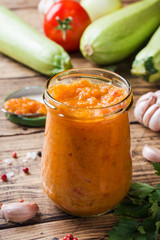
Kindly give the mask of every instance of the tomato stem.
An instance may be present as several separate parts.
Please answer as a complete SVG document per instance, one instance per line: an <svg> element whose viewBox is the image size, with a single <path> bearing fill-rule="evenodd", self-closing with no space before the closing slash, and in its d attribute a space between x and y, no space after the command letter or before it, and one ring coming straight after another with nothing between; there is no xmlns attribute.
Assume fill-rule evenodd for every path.
<svg viewBox="0 0 160 240"><path fill-rule="evenodd" d="M67 39L66 38L66 32L68 29L72 29L73 28L69 25L73 20L71 16L70 18L70 16L63 20L60 20L60 19L57 15L56 19L59 24L57 28L56 26L56 29L61 30L62 30L63 36L63 40Z"/></svg>

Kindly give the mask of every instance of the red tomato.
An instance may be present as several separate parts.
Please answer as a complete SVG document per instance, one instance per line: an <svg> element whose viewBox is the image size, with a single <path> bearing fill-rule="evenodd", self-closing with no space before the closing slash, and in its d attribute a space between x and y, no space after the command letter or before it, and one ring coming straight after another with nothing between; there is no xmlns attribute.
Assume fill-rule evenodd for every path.
<svg viewBox="0 0 160 240"><path fill-rule="evenodd" d="M73 51L79 49L79 42L82 34L85 29L90 23L91 22L89 16L82 6L77 2L73 0L61 0L59 1L54 3L45 15L44 18L44 26L43 24L44 31L47 37L61 45L65 50L69 51Z"/></svg>

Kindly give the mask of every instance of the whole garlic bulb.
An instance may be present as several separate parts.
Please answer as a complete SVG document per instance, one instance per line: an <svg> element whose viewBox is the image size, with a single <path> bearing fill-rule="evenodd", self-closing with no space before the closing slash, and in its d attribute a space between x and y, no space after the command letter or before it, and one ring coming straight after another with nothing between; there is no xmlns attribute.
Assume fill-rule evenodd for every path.
<svg viewBox="0 0 160 240"><path fill-rule="evenodd" d="M146 127L147 127L156 132L160 131L160 90L159 90L155 92L149 92L146 94L145 94L139 98L136 104L134 111L135 118Z"/></svg>

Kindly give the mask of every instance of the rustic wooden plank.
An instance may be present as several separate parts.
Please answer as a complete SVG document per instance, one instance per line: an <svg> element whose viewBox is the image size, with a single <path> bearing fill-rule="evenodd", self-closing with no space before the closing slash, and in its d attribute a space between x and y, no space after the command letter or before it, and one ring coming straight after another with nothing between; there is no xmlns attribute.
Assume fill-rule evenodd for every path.
<svg viewBox="0 0 160 240"><path fill-rule="evenodd" d="M26 0L28 1L22 0L11 0L13 1L8 0L4 0L0 2L2 3L1 4L4 6L13 10L16 9L21 9L26 8L24 9L28 8L26 9L33 8L37 8L39 1L40 0Z"/></svg>
<svg viewBox="0 0 160 240"><path fill-rule="evenodd" d="M35 1L30 0L24 1L26 0L11 0L13 1L7 0L3 0L3 6L7 7L14 10L17 9L23 9L24 7L24 9L28 8L26 9L33 8L37 8L38 4L40 0L33 0ZM132 3L139 1L137 0L123 0L123 6L125 6Z"/></svg>
<svg viewBox="0 0 160 240"><path fill-rule="evenodd" d="M18 62L17 62L10 58L4 55L0 54L0 72L2 73L0 77L0 81L4 79L9 79L22 78L39 77L43 77L39 73ZM74 68L81 67L93 67L97 65L91 63L85 59L82 58L80 53L78 51L77 53L71 54L71 61ZM48 78L50 77L45 77Z"/></svg>
<svg viewBox="0 0 160 240"><path fill-rule="evenodd" d="M0 234L1 240L4 240L13 239L12 236L16 236L16 240L23 240L25 235L25 240L51 240L55 237L59 238L60 240L64 237L63 236L69 233L71 233L76 237L79 239L88 240L106 240L107 238L105 237L112 226L116 221L117 218L111 214L107 214L102 216L91 218L78 218L71 220L48 222L50 223L37 224L29 226L21 226L3 230L1 230Z"/></svg>

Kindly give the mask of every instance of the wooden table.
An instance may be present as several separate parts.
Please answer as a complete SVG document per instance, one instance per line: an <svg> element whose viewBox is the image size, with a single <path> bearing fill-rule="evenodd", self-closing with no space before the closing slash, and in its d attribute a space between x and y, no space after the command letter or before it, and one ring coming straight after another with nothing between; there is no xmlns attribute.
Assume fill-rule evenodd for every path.
<svg viewBox="0 0 160 240"><path fill-rule="evenodd" d="M11 166L2 161L0 163L0 175L12 171L14 172L14 176L6 182L0 181L0 202L17 202L21 197L26 201L34 201L38 203L40 210L38 216L32 220L21 225L7 222L0 216L0 240L21 240L38 239L52 240L55 236L61 240L64 235L71 233L80 240L89 240L93 239L98 240L107 239L105 236L118 219L111 213L99 217L89 218L77 218L69 215L56 208L54 204L46 195L42 189L40 182L40 158L23 163L22 161L25 157L28 151L33 152L41 151L43 142L44 132L44 128L28 128L16 125L8 120L2 112L0 112L0 160L8 159L12 159L12 151L17 152L18 158L12 162ZM133 160L133 180L149 183L155 186L158 182L158 177L156 177L150 164L143 159L142 154L142 149L145 144L151 144L156 147L160 147L160 134L153 132L139 124L135 119L133 113L134 105L130 113L130 120ZM29 86L40 85L44 86L48 78L40 74L1 54L0 57L0 102L2 102L6 95L22 87ZM25 1L21 0L1 0L1 4L13 10L19 16L42 33L42 17L38 12L37 7L39 0L29 0ZM131 82L133 90L135 101L143 94L149 91L155 91L160 89L160 82L151 84L144 81L142 79L131 76L130 71L130 65L133 59L133 57L119 64L115 71ZM72 62L74 67L90 67L94 65L82 58L80 53L71 54ZM25 165L30 169L30 174L26 175L22 170ZM129 0L123 0L124 5L132 2Z"/></svg>

